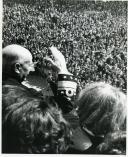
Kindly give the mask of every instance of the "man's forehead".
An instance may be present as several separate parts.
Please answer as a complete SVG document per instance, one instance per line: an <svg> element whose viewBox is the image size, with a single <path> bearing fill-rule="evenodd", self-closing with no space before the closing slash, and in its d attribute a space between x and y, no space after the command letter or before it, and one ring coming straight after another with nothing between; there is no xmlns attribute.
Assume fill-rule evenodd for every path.
<svg viewBox="0 0 128 157"><path fill-rule="evenodd" d="M19 56L19 60L25 63L31 63L32 61L32 55L30 54L26 54Z"/></svg>

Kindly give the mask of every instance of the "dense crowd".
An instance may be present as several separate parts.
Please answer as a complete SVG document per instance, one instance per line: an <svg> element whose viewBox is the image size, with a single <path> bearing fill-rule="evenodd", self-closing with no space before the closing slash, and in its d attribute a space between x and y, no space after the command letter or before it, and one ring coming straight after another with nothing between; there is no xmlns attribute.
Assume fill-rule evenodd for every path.
<svg viewBox="0 0 128 157"><path fill-rule="evenodd" d="M4 3L3 8L3 47L9 44L16 43L24 46L30 50L34 56L35 60L41 56L45 56L48 52L48 47L52 45L56 46L63 54L65 56L68 68L69 71L75 75L78 79L78 84L81 89L88 83L98 81L103 81L108 82L115 86L120 88L126 93L127 79L127 68L126 70L127 62L127 27L126 14L120 15L113 15L109 9L109 12L102 10L98 11L94 9L95 10L90 11L88 7L86 9L78 10L74 8L74 10L69 8L67 10L63 5L63 9L55 7L53 3L51 3L51 7L46 7L46 8L42 5L34 5L23 3L9 3Z"/></svg>

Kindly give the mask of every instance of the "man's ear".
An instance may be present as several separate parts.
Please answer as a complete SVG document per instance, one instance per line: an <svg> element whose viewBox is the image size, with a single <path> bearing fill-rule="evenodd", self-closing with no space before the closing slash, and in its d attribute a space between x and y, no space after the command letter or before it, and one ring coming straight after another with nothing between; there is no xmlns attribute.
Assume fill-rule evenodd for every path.
<svg viewBox="0 0 128 157"><path fill-rule="evenodd" d="M15 71L18 75L21 71L21 65L19 63L15 63Z"/></svg>

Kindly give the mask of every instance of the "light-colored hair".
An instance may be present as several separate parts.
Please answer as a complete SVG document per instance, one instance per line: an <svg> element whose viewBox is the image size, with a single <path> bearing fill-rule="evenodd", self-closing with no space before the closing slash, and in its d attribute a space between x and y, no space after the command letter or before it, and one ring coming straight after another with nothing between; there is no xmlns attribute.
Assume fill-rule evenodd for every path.
<svg viewBox="0 0 128 157"><path fill-rule="evenodd" d="M80 122L81 126L85 126L84 125L95 134L98 135L104 135L110 132L126 129L126 123L125 125L126 119L126 113L127 115L126 106L126 95L118 89L106 83L102 82L97 82L99 83L93 83L89 85L83 90L81 92L77 101L78 106L79 108L78 113L80 120Z"/></svg>
<svg viewBox="0 0 128 157"><path fill-rule="evenodd" d="M126 122L127 106L126 95L117 88L110 85L106 83L100 82L97 83L93 83L85 87L85 89L80 92L77 102L78 108L78 113L80 121L81 128L83 128L85 132L90 134L88 134L93 142L93 147L90 151L96 154L126 154ZM98 138L100 138L100 142L97 142Z"/></svg>

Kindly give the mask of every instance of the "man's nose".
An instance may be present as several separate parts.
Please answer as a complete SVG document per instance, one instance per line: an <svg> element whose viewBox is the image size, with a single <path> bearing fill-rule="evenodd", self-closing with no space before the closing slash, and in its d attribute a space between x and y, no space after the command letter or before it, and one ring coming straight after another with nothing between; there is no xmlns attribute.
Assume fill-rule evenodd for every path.
<svg viewBox="0 0 128 157"><path fill-rule="evenodd" d="M35 71L35 67L33 66L34 67L30 67L30 71L34 71L33 72Z"/></svg>
<svg viewBox="0 0 128 157"><path fill-rule="evenodd" d="M35 68L37 63L35 62L33 62L30 67L30 71L35 71Z"/></svg>

